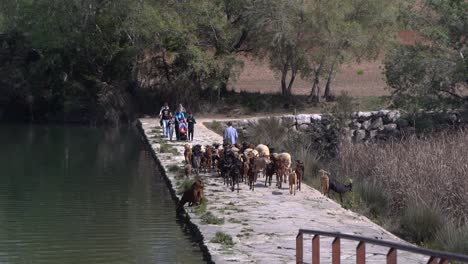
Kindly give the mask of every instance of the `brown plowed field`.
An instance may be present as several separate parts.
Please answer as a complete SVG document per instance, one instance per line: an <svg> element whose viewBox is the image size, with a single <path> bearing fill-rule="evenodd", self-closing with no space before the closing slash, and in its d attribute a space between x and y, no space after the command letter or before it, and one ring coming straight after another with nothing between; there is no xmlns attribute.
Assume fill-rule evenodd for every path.
<svg viewBox="0 0 468 264"><path fill-rule="evenodd" d="M353 64L343 65L338 73L332 83L332 93L338 94L342 91L346 91L353 96L380 96L389 94L387 90L382 71L383 67L380 60L376 61L364 62ZM280 92L280 77L272 71L268 66L268 62L257 61L251 58L243 56L238 58L244 61L244 66L236 81L231 82L230 87L236 91L241 91L267 93L276 93ZM296 79L293 86L293 93L302 95L310 93L311 87L311 80ZM325 82L323 82L322 87L324 86Z"/></svg>
<svg viewBox="0 0 468 264"><path fill-rule="evenodd" d="M382 58L375 61L366 61L359 63L348 64L342 66L332 83L332 92L337 95L342 91L346 91L353 96L378 96L389 95L384 78L383 71ZM280 78L269 67L266 61L259 61L246 56L239 57L244 63L244 67L236 80L230 82L230 87L236 91L241 91L267 93L276 93L280 92ZM293 93L302 95L310 93L311 87L311 81L300 79L296 79L293 88ZM412 44L416 41L422 39L413 32L409 31L403 31L398 34L401 42L405 44ZM322 87L326 84L322 81Z"/></svg>

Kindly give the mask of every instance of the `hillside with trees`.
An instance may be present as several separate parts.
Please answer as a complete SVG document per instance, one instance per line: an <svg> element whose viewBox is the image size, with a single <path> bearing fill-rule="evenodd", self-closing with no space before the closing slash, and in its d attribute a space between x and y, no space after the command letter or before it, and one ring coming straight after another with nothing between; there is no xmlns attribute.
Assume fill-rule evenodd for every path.
<svg viewBox="0 0 468 264"><path fill-rule="evenodd" d="M436 108L442 106L466 106L468 66L466 59L467 24L468 4L461 0L439 1L426 0L416 6L408 0L391 1L377 0L318 1L312 0L230 0L201 1L151 0L133 1L129 0L101 1L93 0L77 1L36 1L19 0L0 2L0 120L75 122L94 124L117 124L131 121L137 114L154 112L162 101L185 103L196 110L200 102L215 103L228 95L227 86L231 80L235 80L243 65L240 55L264 61L280 78L281 96L287 101L293 97L295 81L300 78L309 85L307 103L333 100L333 78L342 65L357 61L374 59L385 53L385 73L395 104L400 107ZM408 28L421 36L421 41L413 45L406 45L394 41L398 31Z"/></svg>

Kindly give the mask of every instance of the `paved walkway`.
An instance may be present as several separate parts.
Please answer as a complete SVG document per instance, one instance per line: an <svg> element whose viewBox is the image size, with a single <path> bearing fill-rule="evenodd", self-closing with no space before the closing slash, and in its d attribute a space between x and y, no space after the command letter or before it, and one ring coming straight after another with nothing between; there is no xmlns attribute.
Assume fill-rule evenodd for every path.
<svg viewBox="0 0 468 264"><path fill-rule="evenodd" d="M302 186L302 191L298 191L295 196L289 194L287 185L283 184L283 189L279 190L273 182L271 187L264 187L261 177L253 193L246 184L241 184L241 192L231 192L223 183L222 179L211 175L202 175L205 185L205 194L208 200L208 211L219 217L225 218L225 223L221 225L205 225L201 223L201 218L188 209L192 222L199 227L214 262L219 263L237 262L242 263L295 263L295 238L299 229L311 229L362 235L373 238L404 242L365 217L345 209L332 200L322 196L320 192L304 184ZM168 167L174 164L183 166L183 143L170 143L177 148L179 155L159 153L159 143L152 143L153 148L164 167L172 185L176 186L175 174L168 172ZM222 137L202 125L202 121L197 119L198 123L195 128L195 136L193 144L207 145L216 142L222 142ZM367 263L385 263L385 258L388 248L367 245L366 251ZM355 249L358 243L342 240L342 263L355 263ZM159 132L153 129L160 126L157 119L140 119L146 135L151 142ZM215 243L210 242L217 231L221 231L232 236L235 245L231 248ZM321 238L321 263L331 263L331 239ZM426 263L420 256L403 252L398 252L398 263ZM311 263L311 237L305 236L304 243L304 262Z"/></svg>

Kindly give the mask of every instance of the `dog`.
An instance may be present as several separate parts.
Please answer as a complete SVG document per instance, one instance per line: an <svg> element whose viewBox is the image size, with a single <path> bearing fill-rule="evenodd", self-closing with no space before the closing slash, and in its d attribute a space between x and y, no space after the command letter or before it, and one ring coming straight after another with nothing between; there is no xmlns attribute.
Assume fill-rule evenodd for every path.
<svg viewBox="0 0 468 264"><path fill-rule="evenodd" d="M200 180L196 180L189 189L184 192L180 201L177 206L177 211L180 211L187 202L190 208L194 205L199 205L204 196L204 185L202 181Z"/></svg>

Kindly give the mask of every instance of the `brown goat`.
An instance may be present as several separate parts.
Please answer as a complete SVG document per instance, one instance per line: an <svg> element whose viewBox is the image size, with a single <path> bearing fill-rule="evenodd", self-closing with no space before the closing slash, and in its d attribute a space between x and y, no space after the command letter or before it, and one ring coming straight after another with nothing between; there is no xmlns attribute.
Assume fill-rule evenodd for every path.
<svg viewBox="0 0 468 264"><path fill-rule="evenodd" d="M186 164L191 164L192 162L192 149L190 144L185 144L184 148L185 146L184 155Z"/></svg>
<svg viewBox="0 0 468 264"><path fill-rule="evenodd" d="M321 186L321 191L323 195L328 196L329 196L329 186L330 180L328 174L328 172L322 169L319 170L319 171Z"/></svg>
<svg viewBox="0 0 468 264"><path fill-rule="evenodd" d="M207 145L205 149L205 167L206 171L212 172L212 166L213 160L212 162L213 154L213 150L211 146Z"/></svg>
<svg viewBox="0 0 468 264"><path fill-rule="evenodd" d="M291 169L289 169L289 188L290 194L296 194L296 187L297 179L297 175L295 171Z"/></svg>
<svg viewBox="0 0 468 264"><path fill-rule="evenodd" d="M192 167L191 163L187 163L184 168L185 175L188 179L191 175L192 169Z"/></svg>

